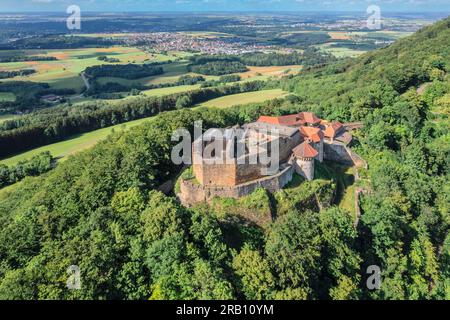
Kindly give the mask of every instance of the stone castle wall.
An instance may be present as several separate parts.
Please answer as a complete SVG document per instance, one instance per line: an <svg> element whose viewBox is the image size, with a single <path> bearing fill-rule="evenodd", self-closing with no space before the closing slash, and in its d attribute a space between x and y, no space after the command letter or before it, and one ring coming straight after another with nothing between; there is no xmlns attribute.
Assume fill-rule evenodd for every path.
<svg viewBox="0 0 450 320"><path fill-rule="evenodd" d="M244 160L241 159L244 164L238 164L237 161L227 164L225 159L222 161L226 162L222 164L212 162L208 164L208 160L203 160L202 163L193 165L193 171L199 183L206 186L212 186L231 187L258 179L264 178L263 173L267 166L261 164L258 159L258 164L250 164L250 155L246 155ZM287 161L292 153L292 149L299 144L298 137L294 139L283 138L279 140L280 159L279 162L283 163Z"/></svg>
<svg viewBox="0 0 450 320"><path fill-rule="evenodd" d="M264 166L260 164L249 164L247 158L247 162L243 164L231 163L233 164L208 164L206 163L193 165L193 171L196 178L199 183L206 186L212 186L231 187L250 181L262 178L262 174Z"/></svg>
<svg viewBox="0 0 450 320"><path fill-rule="evenodd" d="M331 144L327 143L324 144L324 159L327 160L347 165L352 166L354 165L354 162L346 146L342 144L335 142Z"/></svg>
<svg viewBox="0 0 450 320"><path fill-rule="evenodd" d="M351 166L362 167L367 168L368 166L366 161L347 146L339 142L335 142L331 144L327 143L324 144L324 159L327 160Z"/></svg>
<svg viewBox="0 0 450 320"><path fill-rule="evenodd" d="M292 150L302 142L302 138L299 131L297 131L299 132L292 137L290 138L280 138L279 146L280 152L280 163L287 162L291 156L292 154Z"/></svg>
<svg viewBox="0 0 450 320"><path fill-rule="evenodd" d="M264 167L259 164L238 164L236 167L236 181L235 185L237 185L245 183L253 180L262 178L261 173L262 175L262 168Z"/></svg>
<svg viewBox="0 0 450 320"><path fill-rule="evenodd" d="M234 198L239 198L250 194L259 188L263 188L271 192L275 192L280 190L291 181L293 177L294 169L292 166L285 166L278 174L238 185L229 187L203 186L194 181L189 180L180 182L180 194L177 195L184 206L191 206L196 203L200 202L209 201L215 197Z"/></svg>
<svg viewBox="0 0 450 320"><path fill-rule="evenodd" d="M291 181L294 173L296 171L309 180L313 179L314 173L314 162L299 161L287 165L286 163L278 174L270 176L262 176L262 170L264 166L260 164L253 165L249 164L248 154L246 158L245 164L239 164L235 162L230 164L211 164L205 163L193 165L193 172L197 179L195 180L180 181L180 194L177 195L184 206L191 206L195 203L209 201L215 197L234 198L239 198L250 194L258 188L263 188L271 192L275 192L280 190ZM319 154L323 154L323 159L351 166L363 166L367 167L367 163L363 159L344 144L337 141L313 145L319 152ZM296 147L301 141L300 133L290 138L280 138L280 162L288 161L292 154L292 149ZM322 160L318 157L318 161Z"/></svg>
<svg viewBox="0 0 450 320"><path fill-rule="evenodd" d="M213 165L201 164L199 165L195 164L193 170L195 175L197 179L201 184L206 186L210 185L231 186L236 185L236 164L214 164Z"/></svg>
<svg viewBox="0 0 450 320"><path fill-rule="evenodd" d="M295 171L306 179L310 181L314 179L314 160L306 159L297 159L295 162Z"/></svg>

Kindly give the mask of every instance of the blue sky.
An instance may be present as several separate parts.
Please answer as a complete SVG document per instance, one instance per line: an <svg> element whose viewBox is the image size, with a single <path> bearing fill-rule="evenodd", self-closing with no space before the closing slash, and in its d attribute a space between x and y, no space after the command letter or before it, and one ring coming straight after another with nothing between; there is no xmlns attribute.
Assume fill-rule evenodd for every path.
<svg viewBox="0 0 450 320"><path fill-rule="evenodd" d="M450 12L450 0L0 0L0 12L23 11L47 11L64 12L68 6L73 4L79 5L82 10L89 11L117 12L131 11L135 12L140 11L295 11L299 12L304 11L365 11L370 4L375 4L380 6L382 11L389 12L423 12L427 11L444 12Z"/></svg>

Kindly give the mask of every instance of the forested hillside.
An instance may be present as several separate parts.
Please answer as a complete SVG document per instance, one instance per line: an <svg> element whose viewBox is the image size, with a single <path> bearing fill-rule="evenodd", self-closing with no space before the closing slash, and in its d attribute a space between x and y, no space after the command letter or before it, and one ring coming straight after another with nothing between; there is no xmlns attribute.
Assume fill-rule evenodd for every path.
<svg viewBox="0 0 450 320"><path fill-rule="evenodd" d="M2 299L303 299L450 299L449 175L450 141L449 106L450 96L449 62L450 18L384 49L364 55L356 60L312 70L284 82L283 86L300 96L258 105L220 110L178 110L161 113L148 122L127 132L116 133L90 150L75 155L40 177L28 178L0 193L0 295ZM334 180L326 175L310 183L302 182L274 195L261 190L239 201L224 199L191 209L181 207L175 200L154 190L180 171L170 160L172 131L181 127L192 129L194 121L202 118L205 128L222 127L255 120L262 114L286 114L310 109L326 119L364 120L366 129L356 134L356 150L368 160L370 170L365 174L367 194L362 196L362 214L356 229L354 217L333 205ZM366 288L367 268L370 264L379 266L382 272L382 284L379 290L371 291ZM80 266L82 291L66 289L67 269L70 265ZM274 215L274 222L258 224L244 219L248 212L257 215ZM311 205L311 190L322 205Z"/></svg>
<svg viewBox="0 0 450 320"><path fill-rule="evenodd" d="M449 208L450 113L450 18L420 31L412 36L401 40L387 48L366 54L354 61L333 65L321 70L311 70L306 74L286 83L285 87L298 94L305 108L315 111L324 118L347 120L364 120L365 128L359 139L359 150L369 162L369 176L372 188L371 193L363 198L360 234L361 256L365 266L373 264L379 265L383 271L384 283L379 291L372 292L371 297L390 299L450 298L449 260L450 248L449 225L450 221Z"/></svg>
<svg viewBox="0 0 450 320"><path fill-rule="evenodd" d="M367 53L356 59L334 64L319 70L313 69L292 81L288 80L284 86L302 97L306 104L326 118L352 119L356 120L363 119L374 109L392 104L397 96L404 93L412 87L418 87L424 83L435 81L448 82L448 78L445 77L450 59L450 32L449 27L450 19L446 19L429 28L424 29L409 37L399 40L389 47Z"/></svg>

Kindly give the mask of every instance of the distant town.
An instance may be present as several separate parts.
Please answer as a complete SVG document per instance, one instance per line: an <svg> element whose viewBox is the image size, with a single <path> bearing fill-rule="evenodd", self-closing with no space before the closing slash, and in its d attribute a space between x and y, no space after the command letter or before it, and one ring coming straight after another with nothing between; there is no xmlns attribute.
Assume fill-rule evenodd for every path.
<svg viewBox="0 0 450 320"><path fill-rule="evenodd" d="M156 52L175 51L198 52L204 54L224 54L235 55L270 50L274 50L275 46L259 45L242 41L234 37L218 34L206 35L198 35L190 33L180 33L159 32L155 33L144 33L134 34L125 38L125 43L130 46L138 46L148 50L151 50ZM288 52L293 50L287 50Z"/></svg>

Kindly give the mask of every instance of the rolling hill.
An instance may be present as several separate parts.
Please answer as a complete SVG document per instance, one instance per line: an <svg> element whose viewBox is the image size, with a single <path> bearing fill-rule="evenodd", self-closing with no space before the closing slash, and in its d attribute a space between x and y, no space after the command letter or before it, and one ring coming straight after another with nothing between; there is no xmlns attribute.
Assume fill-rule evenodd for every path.
<svg viewBox="0 0 450 320"><path fill-rule="evenodd" d="M450 283L449 144L448 115L434 112L445 109L449 93L449 18L383 49L320 69L314 69L284 82L283 89L295 92L301 100L251 105L245 108L182 110L169 111L155 116L153 120L124 132L117 132L91 149L72 156L44 176L24 180L17 186L0 193L0 299L329 299L450 299ZM301 200L306 184L285 193L273 196L262 190L239 202L223 199L214 206L203 205L193 208L184 208L173 198L156 191L161 184L177 175L181 169L170 161L172 132L181 127L191 129L195 120L203 120L204 127L223 127L254 120L261 114L286 114L311 109L324 118L347 120L365 120L365 129L355 133L355 148L369 162L369 170L359 173L367 183L366 194L361 196L361 217L356 227L350 213L335 206L321 209L308 207ZM264 228L252 224L234 212L249 211L268 213L272 210L276 219ZM69 265L78 265L81 271L83 290L67 290L65 281ZM379 266L383 283L379 290L369 290L366 285L368 266ZM325 177L316 184L334 185L334 181ZM423 91L416 89L426 83L427 87ZM285 209L277 212L277 204Z"/></svg>

